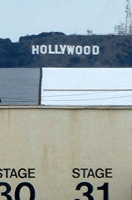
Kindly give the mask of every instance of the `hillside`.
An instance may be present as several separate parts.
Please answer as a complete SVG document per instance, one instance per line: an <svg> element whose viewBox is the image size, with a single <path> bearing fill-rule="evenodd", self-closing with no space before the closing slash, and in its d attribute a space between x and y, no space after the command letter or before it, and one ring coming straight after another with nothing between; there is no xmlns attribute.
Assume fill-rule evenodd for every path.
<svg viewBox="0 0 132 200"><path fill-rule="evenodd" d="M0 39L0 68L10 67L8 68L15 67L29 67L33 68L44 67L107 67L132 67L132 36L130 35L86 35L70 35L68 36L63 33L57 32L52 32L48 33L42 33L38 35L34 35L22 37L21 36L18 43L14 43L9 39ZM100 47L100 53L97 55L92 55L92 53L88 55L81 54L81 55L74 54L70 56L67 52L64 54L32 54L32 45L49 45L49 44L53 46L57 45L82 46L82 47L87 46L91 46L96 45Z"/></svg>

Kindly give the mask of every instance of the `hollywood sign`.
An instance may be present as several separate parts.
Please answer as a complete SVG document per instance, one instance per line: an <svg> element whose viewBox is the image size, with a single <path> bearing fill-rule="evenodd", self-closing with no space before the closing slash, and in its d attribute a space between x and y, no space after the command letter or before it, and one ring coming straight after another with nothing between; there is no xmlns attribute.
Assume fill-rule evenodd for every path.
<svg viewBox="0 0 132 200"><path fill-rule="evenodd" d="M92 46L84 46L84 47L79 45L75 46L76 45L32 45L32 54L63 54L74 55L74 54L78 55L82 55L82 54L86 55L90 55L90 54L94 55L98 55L100 53L100 49L99 46L94 45Z"/></svg>

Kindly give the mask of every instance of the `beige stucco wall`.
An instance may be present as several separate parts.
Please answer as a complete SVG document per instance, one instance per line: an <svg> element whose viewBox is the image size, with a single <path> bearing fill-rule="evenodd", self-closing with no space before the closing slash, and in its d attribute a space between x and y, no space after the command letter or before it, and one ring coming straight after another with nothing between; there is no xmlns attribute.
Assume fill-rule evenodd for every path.
<svg viewBox="0 0 132 200"><path fill-rule="evenodd" d="M105 182L109 183L109 200L131 200L132 170L132 109L130 108L123 109L101 108L67 108L13 107L0 107L0 169L7 168L18 170L21 168L35 168L35 178L16 178L13 176L10 178L6 178L3 170L3 177L0 178L0 182L6 182L10 184L12 189L11 192L12 197L14 197L14 191L17 185L23 182L29 182L34 186L36 193L36 200L71 200L78 199L85 200L89 198L83 197L83 193L88 190L83 186L79 192L75 190L76 186L81 182L88 182L92 184L94 188L92 195L93 195L95 200L103 200L103 190L97 190L97 187L102 186ZM95 170L98 168L112 168L112 178L99 178L95 177L83 178L82 173L79 178L73 178L72 170L75 168L86 168ZM21 200L29 200L29 192L26 187L21 190ZM4 188L0 187L0 191L4 191ZM5 197L0 197L1 200L5 200Z"/></svg>

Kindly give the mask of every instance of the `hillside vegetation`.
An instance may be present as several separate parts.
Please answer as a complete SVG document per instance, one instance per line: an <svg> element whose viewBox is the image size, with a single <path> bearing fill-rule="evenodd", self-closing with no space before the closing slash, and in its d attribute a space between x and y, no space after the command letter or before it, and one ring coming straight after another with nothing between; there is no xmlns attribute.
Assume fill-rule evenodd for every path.
<svg viewBox="0 0 132 200"><path fill-rule="evenodd" d="M21 36L18 43L12 43L10 39L0 39L0 68L7 67L31 67L35 68L42 67L88 67L117 67L132 67L132 36L130 35L83 35L70 35L68 36L63 33L55 32L48 33L42 33L38 35L34 35L22 37ZM79 55L75 55L77 54L72 55L64 54L54 55L44 54L46 55L40 54L32 54L32 45L50 45L48 44L55 45L70 45L91 46L96 45L100 47L100 53L97 55L83 55L85 54Z"/></svg>

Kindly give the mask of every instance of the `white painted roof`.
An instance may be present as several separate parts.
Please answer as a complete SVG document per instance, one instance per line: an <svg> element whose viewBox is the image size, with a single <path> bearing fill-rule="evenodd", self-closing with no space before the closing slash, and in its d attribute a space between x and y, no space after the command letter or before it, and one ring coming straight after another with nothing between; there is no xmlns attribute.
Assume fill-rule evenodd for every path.
<svg viewBox="0 0 132 200"><path fill-rule="evenodd" d="M42 105L132 105L132 68L43 68L42 88L41 101ZM57 91L58 90L71 90L69 91ZM54 89L55 91L49 91Z"/></svg>

